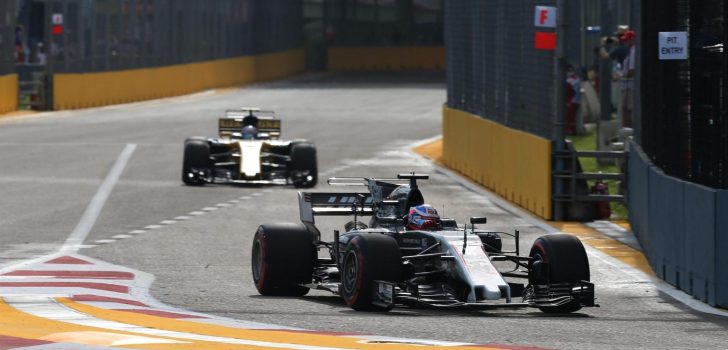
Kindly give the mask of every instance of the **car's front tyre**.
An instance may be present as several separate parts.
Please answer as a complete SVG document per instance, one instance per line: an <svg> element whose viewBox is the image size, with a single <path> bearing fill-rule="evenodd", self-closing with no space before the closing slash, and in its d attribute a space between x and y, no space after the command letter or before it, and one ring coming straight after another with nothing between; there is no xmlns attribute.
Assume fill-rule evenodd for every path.
<svg viewBox="0 0 728 350"><path fill-rule="evenodd" d="M571 284L576 284L582 281L589 281L590 277L589 264L586 252L580 240L572 235L564 234L553 234L539 237L534 243L528 256L532 259L529 263L529 284L533 286L538 285L550 285L562 283ZM538 307L543 313L569 313L577 311L582 307L579 300L575 299L565 305Z"/></svg>
<svg viewBox="0 0 728 350"><path fill-rule="evenodd" d="M205 185L204 176L198 172L208 173L211 171L210 146L207 140L201 137L191 137L185 140L183 160L182 180L185 185L196 186Z"/></svg>
<svg viewBox="0 0 728 350"><path fill-rule="evenodd" d="M292 175L292 179L294 186L301 188L309 188L313 187L317 184L318 174L316 148L312 143L306 142L295 142L291 148L291 158L290 171Z"/></svg>
<svg viewBox="0 0 728 350"><path fill-rule="evenodd" d="M354 234L347 244L341 266L341 294L350 307L359 311L388 311L391 307L383 307L375 304L374 293L375 281L398 282L401 277L401 253L397 242L393 237L377 233Z"/></svg>

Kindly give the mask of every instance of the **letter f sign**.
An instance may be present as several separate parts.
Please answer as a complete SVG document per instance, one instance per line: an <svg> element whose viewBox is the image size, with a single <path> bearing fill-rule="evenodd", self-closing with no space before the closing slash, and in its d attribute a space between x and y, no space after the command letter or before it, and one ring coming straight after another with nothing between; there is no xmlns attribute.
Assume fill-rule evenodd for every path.
<svg viewBox="0 0 728 350"><path fill-rule="evenodd" d="M534 24L536 27L555 28L556 26L557 8L550 6L536 6L535 9Z"/></svg>

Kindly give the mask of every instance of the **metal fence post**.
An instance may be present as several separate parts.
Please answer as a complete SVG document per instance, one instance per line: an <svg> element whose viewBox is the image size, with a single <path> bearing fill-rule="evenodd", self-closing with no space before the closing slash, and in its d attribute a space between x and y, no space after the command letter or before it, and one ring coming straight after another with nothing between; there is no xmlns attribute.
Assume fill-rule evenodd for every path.
<svg viewBox="0 0 728 350"><path fill-rule="evenodd" d="M44 85L46 102L44 108L47 110L54 110L53 82L53 78L55 65L55 59L52 30L51 28L53 8L53 2L45 2L45 9L45 40L46 44L45 48L47 60L46 68L45 87Z"/></svg>
<svg viewBox="0 0 728 350"><path fill-rule="evenodd" d="M566 59L567 18L568 14L566 0L557 0L557 45L555 59L555 118L553 135L554 151L558 152L566 150L566 145L564 137L565 115L566 106L565 95ZM553 220L564 220L564 212L563 203L555 201L553 201ZM560 157L553 157L554 170L558 172L566 169L565 159ZM552 177L553 187L554 193L563 193L563 181L555 177Z"/></svg>
<svg viewBox="0 0 728 350"><path fill-rule="evenodd" d="M612 62L610 58L604 59L600 57L599 60L599 76L600 82L599 86L600 110L600 121L611 120L612 116L612 93L611 89L612 85ZM601 37L612 37L611 31L614 27L613 22L613 0L601 0L601 24ZM599 126L600 122L597 122L597 126Z"/></svg>

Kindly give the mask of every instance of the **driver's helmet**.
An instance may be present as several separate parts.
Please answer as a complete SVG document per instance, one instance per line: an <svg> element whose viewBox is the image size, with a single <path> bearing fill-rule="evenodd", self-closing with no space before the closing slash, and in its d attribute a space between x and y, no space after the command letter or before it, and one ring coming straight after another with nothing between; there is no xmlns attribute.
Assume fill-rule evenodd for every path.
<svg viewBox="0 0 728 350"><path fill-rule="evenodd" d="M244 139L251 139L249 140L255 139L258 133L258 132L257 128L251 125L246 125L248 126L243 127L241 132L243 140Z"/></svg>
<svg viewBox="0 0 728 350"><path fill-rule="evenodd" d="M424 204L413 207L411 207L408 214L406 222L406 228L409 230L434 230L441 229L442 225L440 217L435 209L430 204Z"/></svg>

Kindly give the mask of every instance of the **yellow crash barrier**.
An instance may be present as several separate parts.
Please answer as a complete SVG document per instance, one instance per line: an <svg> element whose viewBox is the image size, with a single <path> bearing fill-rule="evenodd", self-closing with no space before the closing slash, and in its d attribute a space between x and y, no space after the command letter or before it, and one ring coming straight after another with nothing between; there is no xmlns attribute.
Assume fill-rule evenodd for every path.
<svg viewBox="0 0 728 350"><path fill-rule="evenodd" d="M54 109L73 109L132 102L187 94L213 88L236 86L257 82L271 80L302 72L305 68L305 60L303 49L202 62L160 67L94 73L54 74Z"/></svg>
<svg viewBox="0 0 728 350"><path fill-rule="evenodd" d="M17 75L13 74L8 75L0 76L0 113L4 113L11 112L16 110L18 105L18 80Z"/></svg>
<svg viewBox="0 0 728 350"><path fill-rule="evenodd" d="M438 46L427 47L427 45L422 47L345 47L329 48L327 53L328 57L328 69L331 71L354 70L419 70L423 69L434 70L441 70L445 69L445 51L444 47Z"/></svg>
<svg viewBox="0 0 728 350"><path fill-rule="evenodd" d="M466 112L444 106L443 115L443 163L450 168L457 171L544 219L551 219L552 211L551 157L552 145L550 140L504 126L500 124Z"/></svg>

